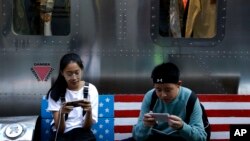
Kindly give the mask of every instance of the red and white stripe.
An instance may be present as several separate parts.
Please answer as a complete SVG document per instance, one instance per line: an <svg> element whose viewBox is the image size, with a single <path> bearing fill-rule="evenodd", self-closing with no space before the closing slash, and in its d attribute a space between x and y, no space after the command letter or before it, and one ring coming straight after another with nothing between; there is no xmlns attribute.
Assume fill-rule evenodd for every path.
<svg viewBox="0 0 250 141"><path fill-rule="evenodd" d="M217 95L201 94L197 95L204 106L208 115L212 130L211 135L211 141L228 141L230 137L229 130L229 124L250 124L250 95ZM114 130L115 134L115 140L120 140L132 136L131 132L132 130L132 125L137 124L137 119L139 115L142 100L144 95L140 94L129 94L125 95L123 94L119 94L114 96L115 100L114 106L115 126Z"/></svg>

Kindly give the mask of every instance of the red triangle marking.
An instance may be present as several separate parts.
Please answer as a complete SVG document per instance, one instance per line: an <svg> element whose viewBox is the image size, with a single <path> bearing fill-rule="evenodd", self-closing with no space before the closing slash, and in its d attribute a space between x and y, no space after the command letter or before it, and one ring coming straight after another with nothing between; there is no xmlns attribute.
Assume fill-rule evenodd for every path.
<svg viewBox="0 0 250 141"><path fill-rule="evenodd" d="M45 79L48 75L51 70L51 67L49 66L33 66L33 69L41 81L44 81Z"/></svg>

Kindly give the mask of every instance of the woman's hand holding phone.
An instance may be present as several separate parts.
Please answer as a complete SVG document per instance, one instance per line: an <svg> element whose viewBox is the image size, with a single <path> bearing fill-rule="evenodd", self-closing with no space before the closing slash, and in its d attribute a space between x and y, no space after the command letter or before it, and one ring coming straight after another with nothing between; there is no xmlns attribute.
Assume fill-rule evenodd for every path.
<svg viewBox="0 0 250 141"><path fill-rule="evenodd" d="M86 99L83 99L85 100L81 100L83 101L77 104L82 107L84 111L87 111L85 112L90 111L92 110L91 106L91 102Z"/></svg>

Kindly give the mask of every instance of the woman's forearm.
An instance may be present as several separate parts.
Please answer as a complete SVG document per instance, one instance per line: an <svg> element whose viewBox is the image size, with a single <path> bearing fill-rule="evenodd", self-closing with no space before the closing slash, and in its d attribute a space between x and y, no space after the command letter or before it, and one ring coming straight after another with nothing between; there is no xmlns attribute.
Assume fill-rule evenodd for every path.
<svg viewBox="0 0 250 141"><path fill-rule="evenodd" d="M56 116L55 117L55 127L60 133L64 133L65 125L65 116L64 118L65 115L60 112L55 113Z"/></svg>
<svg viewBox="0 0 250 141"><path fill-rule="evenodd" d="M90 129L93 123L92 116L92 111L90 110L91 111L87 111L86 114L85 120L83 124L83 128L88 129Z"/></svg>

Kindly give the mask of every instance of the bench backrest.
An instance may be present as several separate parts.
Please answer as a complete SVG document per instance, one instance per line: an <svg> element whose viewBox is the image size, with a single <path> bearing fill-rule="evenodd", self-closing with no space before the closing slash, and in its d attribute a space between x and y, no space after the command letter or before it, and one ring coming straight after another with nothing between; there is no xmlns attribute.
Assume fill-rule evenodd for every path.
<svg viewBox="0 0 250 141"><path fill-rule="evenodd" d="M137 121L139 114L142 100L144 95L142 94L118 94L114 95L99 95L99 116L98 123L93 126L93 130L96 137L98 141L106 140L109 141L120 140L131 136L132 127ZM250 124L250 95L217 95L213 94L211 95L207 94L197 95L205 108L211 125L211 140L216 141L229 140L230 136L229 131L229 126L232 124ZM51 115L45 110L47 101L43 99L41 111L42 119L42 138L44 134L44 140L46 139L48 130L49 124L48 120L51 120ZM47 116L42 116L47 113Z"/></svg>

